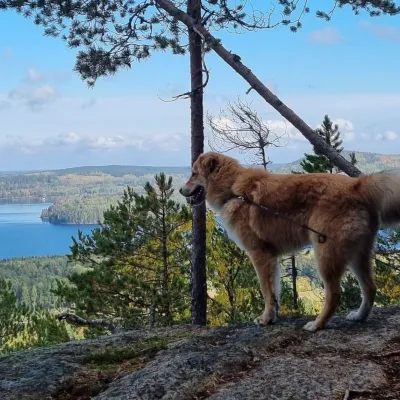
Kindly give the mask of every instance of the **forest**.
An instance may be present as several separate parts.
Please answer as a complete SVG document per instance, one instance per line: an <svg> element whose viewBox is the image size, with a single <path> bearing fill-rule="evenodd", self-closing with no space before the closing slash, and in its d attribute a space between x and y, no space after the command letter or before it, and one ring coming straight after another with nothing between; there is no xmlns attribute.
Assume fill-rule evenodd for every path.
<svg viewBox="0 0 400 400"><path fill-rule="evenodd" d="M190 323L190 282L191 212L188 206L173 200L173 178L162 173L154 176L155 184L146 183L139 194L128 186L119 200L104 212L102 224L88 235L79 234L72 241L70 254L66 257L52 257L17 259L0 262L0 351L4 352L95 336L120 330ZM251 320L261 310L263 303L256 275L248 257L229 237L212 212L207 213L207 247L208 325L222 325ZM282 276L281 314L314 315L320 311L323 303L323 286L317 272L312 249L305 249L295 255L295 265L291 256L282 258L280 262ZM379 236L374 260L378 286L377 306L400 303L400 272L397 248L400 241L400 230L391 230ZM362 299L357 281L350 273L343 278L340 311L344 312L357 307Z"/></svg>
<svg viewBox="0 0 400 400"><path fill-rule="evenodd" d="M184 182L191 170L187 167L149 167L112 165L110 166L90 166L21 174L0 174L0 203L11 203L40 202L44 199L54 204L42 211L41 220L56 224L97 224L102 218L103 212L121 196L125 187L129 185L138 192L143 191L144 184L148 181L154 183L154 174L161 172L169 173L173 177L174 189L179 188ZM359 167L366 173L380 171L386 169L395 169L400 168L400 155L383 155L355 151ZM302 170L302 159L286 164L272 164L268 166L271 171L279 173L298 172ZM175 190L174 201L183 202L183 198ZM343 151L344 157L349 158L350 152Z"/></svg>
<svg viewBox="0 0 400 400"><path fill-rule="evenodd" d="M38 257L18 258L0 261L0 278L11 282L16 298L18 305L27 304L34 309L41 308L49 311L56 308L56 297L52 292L57 286L57 279L63 279L70 275L75 270L73 266L68 263L67 257L59 256L61 257Z"/></svg>
<svg viewBox="0 0 400 400"><path fill-rule="evenodd" d="M120 196L127 185L142 190L144 184L148 181L154 181L154 174L166 170L170 170L174 177L176 183L183 182L184 178L189 173L189 168L169 167L103 166L105 167L80 167L61 170L34 172L20 174L16 173L0 174L0 199L3 203L18 202L34 202L40 200L44 197L49 201L66 197L95 196L111 196L115 195Z"/></svg>

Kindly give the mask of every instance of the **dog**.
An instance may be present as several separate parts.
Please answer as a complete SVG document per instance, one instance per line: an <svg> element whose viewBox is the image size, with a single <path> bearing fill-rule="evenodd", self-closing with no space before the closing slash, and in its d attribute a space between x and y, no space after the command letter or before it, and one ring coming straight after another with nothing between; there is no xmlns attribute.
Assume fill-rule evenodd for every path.
<svg viewBox="0 0 400 400"><path fill-rule="evenodd" d="M214 152L208 152L200 155L193 165L191 176L179 191L193 207L206 201L212 210L219 214L230 236L248 255L256 271L265 305L262 315L255 320L256 324L266 325L275 323L279 312L280 272L278 265L278 257L286 253L291 253L310 245L314 248L318 269L324 284L325 298L323 309L315 320L308 322L303 328L309 331L323 329L334 313L340 301L340 283L346 268L350 268L358 280L362 294L362 301L359 309L348 314L347 319L355 321L365 321L371 312L376 294L376 286L374 281L371 254L378 230L383 227L388 227L400 222L400 173L384 172L354 178L338 174L321 173L307 174L280 174L270 173L262 169L242 166L236 159Z"/></svg>

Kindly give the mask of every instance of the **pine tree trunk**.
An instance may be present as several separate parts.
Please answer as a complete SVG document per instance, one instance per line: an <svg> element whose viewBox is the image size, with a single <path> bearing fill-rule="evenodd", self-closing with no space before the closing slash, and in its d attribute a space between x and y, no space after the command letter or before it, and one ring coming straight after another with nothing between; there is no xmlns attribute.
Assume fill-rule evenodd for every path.
<svg viewBox="0 0 400 400"><path fill-rule="evenodd" d="M268 103L302 133L305 138L314 146L316 153L324 155L330 159L335 166L350 176L356 177L360 175L361 171L353 165L334 149L330 146L304 121L292 110L288 107L274 94L253 74L251 70L242 63L239 56L229 51L219 43L219 42L208 30L189 15L180 10L169 0L155 0L158 5L171 15L189 27L195 27L203 36L208 43L211 44L213 50L230 66L249 83L250 87L253 89ZM189 3L195 1L189 0Z"/></svg>
<svg viewBox="0 0 400 400"><path fill-rule="evenodd" d="M166 321L166 325L172 325L173 320L172 319L170 299L169 286L169 278L168 251L167 240L166 223L165 221L166 217L166 213L163 205L162 218L162 231L163 229L162 236L163 234L162 241L162 248L163 270L163 286L162 290L163 296L163 302L164 310Z"/></svg>
<svg viewBox="0 0 400 400"><path fill-rule="evenodd" d="M150 330L154 328L155 326L155 307L153 303L150 308L149 315L149 328Z"/></svg>
<svg viewBox="0 0 400 400"><path fill-rule="evenodd" d="M295 260L295 256L294 253L291 257L291 272L292 278L293 298L293 305L295 310L298 310L299 305L298 304L298 299L297 282L297 278L298 272L296 266Z"/></svg>
<svg viewBox="0 0 400 400"><path fill-rule="evenodd" d="M207 299L206 272L206 207L204 203L201 205L193 208L192 227L192 324L199 325L206 325ZM191 159L192 165L204 150L204 133L203 110L203 95L202 48L202 38L191 28L188 29L189 37L190 67L191 83L191 95L190 99L191 109ZM187 11L190 16L197 22L201 20L201 0L188 0Z"/></svg>

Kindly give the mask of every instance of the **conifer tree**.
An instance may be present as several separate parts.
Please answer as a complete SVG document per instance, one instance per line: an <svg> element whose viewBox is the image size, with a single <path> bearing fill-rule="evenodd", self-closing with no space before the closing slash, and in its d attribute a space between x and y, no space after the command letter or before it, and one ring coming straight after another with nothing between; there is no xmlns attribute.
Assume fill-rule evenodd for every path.
<svg viewBox="0 0 400 400"><path fill-rule="evenodd" d="M31 313L26 305L18 305L16 296L12 289L11 283L1 279L0 282L0 352L3 350L5 345L9 339L16 336L25 330L30 319Z"/></svg>
<svg viewBox="0 0 400 400"><path fill-rule="evenodd" d="M207 250L209 285L210 289L209 296L210 301L208 319L211 324L216 325L246 321L253 318L257 313L261 313L262 297L257 280L257 276L251 263L246 253L237 246L229 237L226 230L215 221L213 213L208 213L208 225L209 229Z"/></svg>
<svg viewBox="0 0 400 400"><path fill-rule="evenodd" d="M314 147L314 154L305 154L305 159L300 164L303 169L306 173L337 173L341 171L324 155L317 153ZM344 149L342 146L343 142L340 136L339 126L331 121L328 115L325 115L320 128L316 128L316 133L330 146L340 154ZM350 161L353 166L357 163L355 153L350 153Z"/></svg>
<svg viewBox="0 0 400 400"><path fill-rule="evenodd" d="M148 324L150 315L158 325L168 325L188 317L187 313L190 296L189 292L190 250L190 235L184 228L190 220L190 214L187 207L173 201L172 179L162 174L156 176L156 187L147 182L144 195L137 194L129 187L125 190L122 200L104 212L104 222L89 235L83 235L80 231L71 248L70 260L83 264L87 271L72 274L68 283L59 281L56 293L64 303L69 302L73 311L83 318L103 318L123 327L143 326Z"/></svg>
<svg viewBox="0 0 400 400"><path fill-rule="evenodd" d="M189 235L181 230L191 218L187 208L171 199L174 191L172 187L172 177L167 178L165 174L161 173L155 177L157 189L153 188L148 182L145 186L145 195L134 194L135 208L140 226L144 227L146 238L143 249L143 264L152 265L155 271L155 280L153 284L153 290L156 295L152 306L158 308L158 314L162 316L163 325L170 325L174 322L175 316L180 317L188 307L189 292L188 285L190 272L189 253L190 248L188 244Z"/></svg>
<svg viewBox="0 0 400 400"><path fill-rule="evenodd" d="M328 145L332 146L339 154L343 151L342 142L340 135L339 126L333 123L326 114L320 128L316 128L316 132ZM325 172L334 173L335 167L331 161L324 155L314 154L305 154L305 158L300 164L304 171L308 173L321 172Z"/></svg>

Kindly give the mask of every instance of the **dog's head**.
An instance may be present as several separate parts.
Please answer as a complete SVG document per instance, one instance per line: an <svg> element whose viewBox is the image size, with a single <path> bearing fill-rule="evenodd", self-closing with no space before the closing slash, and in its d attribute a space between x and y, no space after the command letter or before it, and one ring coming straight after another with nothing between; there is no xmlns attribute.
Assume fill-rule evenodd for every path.
<svg viewBox="0 0 400 400"><path fill-rule="evenodd" d="M191 175L189 179L183 187L178 191L187 199L188 203L195 206L205 202L208 187L210 180L216 174L217 174L222 161L222 156L216 153L209 152L200 155L193 165Z"/></svg>

